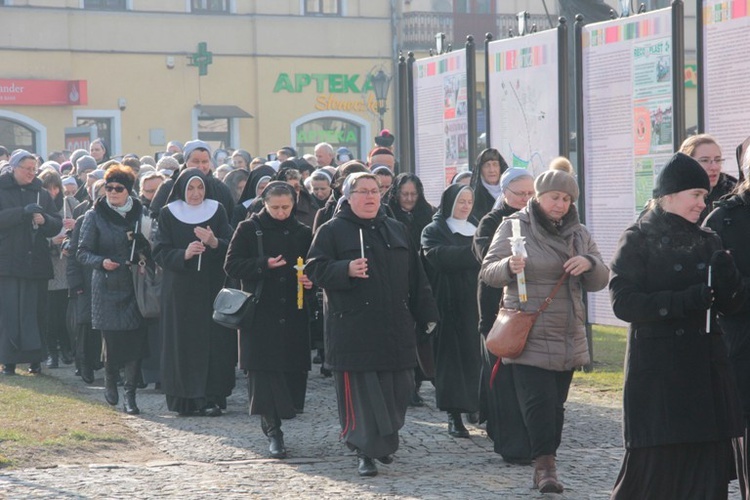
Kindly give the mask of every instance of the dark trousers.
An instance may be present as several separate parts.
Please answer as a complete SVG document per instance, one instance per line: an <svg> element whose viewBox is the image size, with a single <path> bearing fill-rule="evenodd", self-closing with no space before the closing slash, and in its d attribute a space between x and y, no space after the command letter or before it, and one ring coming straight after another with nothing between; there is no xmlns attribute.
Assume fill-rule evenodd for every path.
<svg viewBox="0 0 750 500"><path fill-rule="evenodd" d="M66 288L63 290L49 290L47 293L45 327L45 335L48 351L52 354L56 354L60 352L70 353L72 351L71 346L70 337L67 331L67 323L66 319L68 299L68 292Z"/></svg>
<svg viewBox="0 0 750 500"><path fill-rule="evenodd" d="M533 458L543 455L555 454L560 444L564 420L564 406L572 379L573 371L558 372L535 367L517 364L512 364L513 378L517 397L525 427L528 434Z"/></svg>

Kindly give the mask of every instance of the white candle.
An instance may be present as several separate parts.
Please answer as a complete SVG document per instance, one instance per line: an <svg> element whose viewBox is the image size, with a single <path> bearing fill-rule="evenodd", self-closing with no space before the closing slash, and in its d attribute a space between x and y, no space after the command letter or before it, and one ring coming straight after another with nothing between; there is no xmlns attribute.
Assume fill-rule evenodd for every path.
<svg viewBox="0 0 750 500"><path fill-rule="evenodd" d="M365 249L363 239L363 232L361 228L359 229L359 233L361 252L361 258L364 259L365 257Z"/></svg>
<svg viewBox="0 0 750 500"><path fill-rule="evenodd" d="M511 219L512 233L512 237L509 238L511 244L511 248L513 256L528 257L525 250L524 237L521 235L520 220L516 219ZM528 299L525 278L525 273L523 270L517 274L517 282L519 301L523 303L527 302Z"/></svg>
<svg viewBox="0 0 750 500"><path fill-rule="evenodd" d="M711 308L709 307L707 311L706 322L706 333L710 333L711 325ZM708 271L708 287L710 288L712 285L712 268L709 264Z"/></svg>
<svg viewBox="0 0 750 500"><path fill-rule="evenodd" d="M201 271L202 255L202 253L200 253L198 258L197 271Z"/></svg>

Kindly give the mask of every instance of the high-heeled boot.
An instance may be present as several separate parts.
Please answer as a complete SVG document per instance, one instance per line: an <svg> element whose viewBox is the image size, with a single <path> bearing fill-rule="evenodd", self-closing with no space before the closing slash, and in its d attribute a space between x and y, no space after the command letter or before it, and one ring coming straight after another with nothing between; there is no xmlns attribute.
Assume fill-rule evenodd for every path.
<svg viewBox="0 0 750 500"><path fill-rule="evenodd" d="M125 399L123 408L125 412L130 415L138 415L140 411L136 403L136 390L139 378L140 378L140 368L141 362L138 360L129 362L125 365L124 374L125 379L124 386Z"/></svg>
<svg viewBox="0 0 750 500"><path fill-rule="evenodd" d="M105 400L111 405L117 405L119 399L119 395L117 386L118 372L119 372L118 367L109 362L105 362Z"/></svg>

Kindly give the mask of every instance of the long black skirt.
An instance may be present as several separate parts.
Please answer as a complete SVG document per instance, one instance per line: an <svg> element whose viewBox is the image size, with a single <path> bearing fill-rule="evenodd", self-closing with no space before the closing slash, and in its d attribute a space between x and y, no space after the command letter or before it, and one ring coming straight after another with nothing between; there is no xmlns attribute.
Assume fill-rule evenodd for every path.
<svg viewBox="0 0 750 500"><path fill-rule="evenodd" d="M120 367L131 361L136 361L148 357L148 350L147 333L145 328L141 328L134 330L114 331L102 330L103 346L103 362Z"/></svg>
<svg viewBox="0 0 750 500"><path fill-rule="evenodd" d="M342 429L342 439L351 450L359 450L368 457L377 458L392 454L398 449L399 443L398 430L404 426L406 412L414 389L414 369L408 369L394 372L334 372L339 418Z"/></svg>
<svg viewBox="0 0 750 500"><path fill-rule="evenodd" d="M303 410L307 383L307 371L292 372L249 370L247 375L249 403L249 415L267 415L276 416L282 419L287 419L295 417L297 412Z"/></svg>
<svg viewBox="0 0 750 500"><path fill-rule="evenodd" d="M512 365L505 365L501 363L490 388L490 381L497 358L483 346L482 382L485 398L486 422L486 428L488 436L493 442L494 452L501 455L506 462L524 464L531 463L532 457L530 440L525 428L521 407L518 400L514 384Z"/></svg>
<svg viewBox="0 0 750 500"><path fill-rule="evenodd" d="M739 474L737 463L742 464L743 444L741 437L730 440L701 443L690 443L631 449L626 450L622 466L611 496L611 500L660 500L665 498L715 500L728 498L728 483ZM747 485L745 472L740 472L741 485Z"/></svg>
<svg viewBox="0 0 750 500"><path fill-rule="evenodd" d="M0 278L0 364L34 363L44 360L47 354L42 333L41 322L44 317L42 304L45 303L47 280L35 280L5 276Z"/></svg>
<svg viewBox="0 0 750 500"><path fill-rule="evenodd" d="M144 384L161 383L161 371L160 364L162 345L162 336L158 318L149 318L144 321L147 332L148 342L149 356L143 360L141 368Z"/></svg>

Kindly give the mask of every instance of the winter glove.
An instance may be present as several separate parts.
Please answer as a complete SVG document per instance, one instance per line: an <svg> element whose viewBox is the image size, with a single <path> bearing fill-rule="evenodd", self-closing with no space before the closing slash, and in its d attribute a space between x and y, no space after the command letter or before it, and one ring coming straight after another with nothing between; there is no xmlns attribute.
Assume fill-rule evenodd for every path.
<svg viewBox="0 0 750 500"><path fill-rule="evenodd" d="M732 256L728 251L720 250L713 253L710 263L712 274L712 289L714 290L716 300L723 303L731 299L740 289L742 283L740 273L736 266Z"/></svg>
<svg viewBox="0 0 750 500"><path fill-rule="evenodd" d="M682 292L683 298L683 312L692 311L696 310L705 311L712 305L713 297L711 290L707 285L703 283L692 285Z"/></svg>
<svg viewBox="0 0 750 500"><path fill-rule="evenodd" d="M29 215L45 213L43 207L36 203L32 203L27 205L23 208L24 214Z"/></svg>

